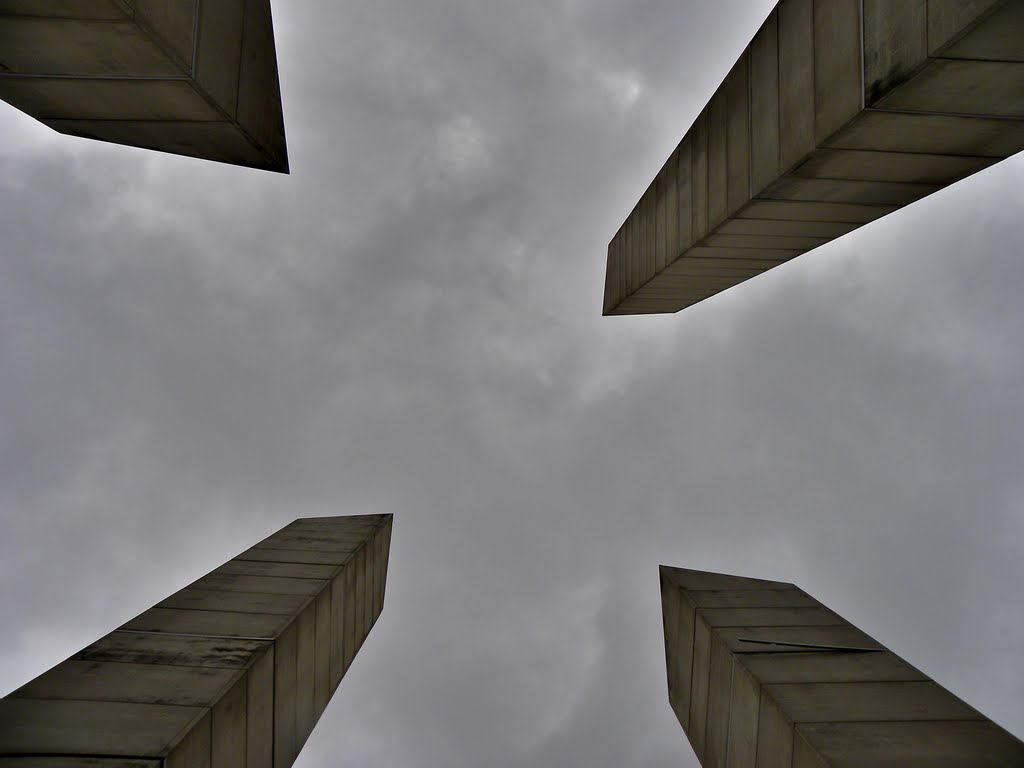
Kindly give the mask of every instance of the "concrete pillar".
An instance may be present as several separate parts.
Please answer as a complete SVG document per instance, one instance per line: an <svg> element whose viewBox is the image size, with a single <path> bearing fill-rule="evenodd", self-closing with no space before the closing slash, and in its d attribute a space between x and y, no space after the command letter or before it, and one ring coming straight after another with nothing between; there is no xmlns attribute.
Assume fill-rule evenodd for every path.
<svg viewBox="0 0 1024 768"><path fill-rule="evenodd" d="M390 514L369 516L299 519L130 621L37 678L0 700L0 768L285 768L293 763L382 609L392 522Z"/></svg>
<svg viewBox="0 0 1024 768"><path fill-rule="evenodd" d="M900 768L1009 768L1024 765L1024 744L822 604L792 584L661 566L660 572L669 702L704 768Z"/></svg>
<svg viewBox="0 0 1024 768"><path fill-rule="evenodd" d="M678 311L894 211L1024 149L1024 1L1007 0L781 0L658 174L664 198L679 202L678 238L651 246L644 241L627 258L645 265L632 281L611 280L605 289L604 314L640 314ZM609 246L608 276L619 276L623 253ZM628 232L647 210L641 203L618 230Z"/></svg>
<svg viewBox="0 0 1024 768"><path fill-rule="evenodd" d="M288 167L270 0L85 0L0 0L0 98L62 133L287 173Z"/></svg>

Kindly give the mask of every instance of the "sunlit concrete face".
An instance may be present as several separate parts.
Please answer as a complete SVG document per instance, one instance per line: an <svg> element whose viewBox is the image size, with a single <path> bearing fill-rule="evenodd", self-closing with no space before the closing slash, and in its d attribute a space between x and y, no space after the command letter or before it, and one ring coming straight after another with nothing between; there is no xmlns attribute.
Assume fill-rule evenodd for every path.
<svg viewBox="0 0 1024 768"><path fill-rule="evenodd" d="M286 173L288 165L270 0L0 0L0 98L61 133Z"/></svg>
<svg viewBox="0 0 1024 768"><path fill-rule="evenodd" d="M792 584L661 566L660 571L669 701L704 768L933 768L1007 768L1024 765L1024 744L829 609Z"/></svg>
<svg viewBox="0 0 1024 768"><path fill-rule="evenodd" d="M0 767L5 768L284 768L292 764L383 608L392 522L391 515L299 519L0 700Z"/></svg>
<svg viewBox="0 0 1024 768"><path fill-rule="evenodd" d="M676 312L847 233L1024 149L1024 1L1010 0L784 0L778 4L609 244L604 302L605 315Z"/></svg>

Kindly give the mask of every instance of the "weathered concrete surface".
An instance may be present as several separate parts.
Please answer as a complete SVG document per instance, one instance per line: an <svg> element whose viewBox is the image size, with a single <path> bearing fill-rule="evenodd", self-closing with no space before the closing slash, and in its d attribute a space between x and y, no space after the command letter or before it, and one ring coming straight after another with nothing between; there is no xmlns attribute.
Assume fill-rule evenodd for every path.
<svg viewBox="0 0 1024 768"><path fill-rule="evenodd" d="M609 244L604 302L605 315L676 312L894 211L1024 149L1024 2L1011 0L781 0Z"/></svg>
<svg viewBox="0 0 1024 768"><path fill-rule="evenodd" d="M270 4L268 0L15 0L0 0L0 97L58 131L77 136L287 173L288 162Z"/></svg>
<svg viewBox="0 0 1024 768"><path fill-rule="evenodd" d="M669 701L703 767L737 768L913 768L940 765L944 768L1009 767L1024 765L1024 744L793 585L662 566L660 571Z"/></svg>
<svg viewBox="0 0 1024 768"><path fill-rule="evenodd" d="M382 610L392 522L390 515L302 519L295 522L0 700L0 768L283 768L292 764ZM283 559L270 562L246 559L253 553L277 552ZM329 553L331 565L305 563L302 556Z"/></svg>

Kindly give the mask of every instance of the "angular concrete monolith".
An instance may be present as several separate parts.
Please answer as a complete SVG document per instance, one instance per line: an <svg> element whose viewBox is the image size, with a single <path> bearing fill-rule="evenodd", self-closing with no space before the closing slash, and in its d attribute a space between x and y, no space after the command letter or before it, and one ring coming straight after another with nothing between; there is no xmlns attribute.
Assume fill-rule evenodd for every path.
<svg viewBox="0 0 1024 768"><path fill-rule="evenodd" d="M775 8L609 244L603 314L673 313L841 236L1024 149L1024 3L1019 0L783 0Z"/></svg>
<svg viewBox="0 0 1024 768"><path fill-rule="evenodd" d="M270 0L0 0L0 98L59 132L78 136L286 173L288 164Z"/></svg>
<svg viewBox="0 0 1024 768"><path fill-rule="evenodd" d="M1024 765L1024 744L793 584L661 566L660 571L669 701L703 768L1008 768Z"/></svg>
<svg viewBox="0 0 1024 768"><path fill-rule="evenodd" d="M0 768L284 768L292 764L383 608L392 522L391 515L299 519L0 700Z"/></svg>

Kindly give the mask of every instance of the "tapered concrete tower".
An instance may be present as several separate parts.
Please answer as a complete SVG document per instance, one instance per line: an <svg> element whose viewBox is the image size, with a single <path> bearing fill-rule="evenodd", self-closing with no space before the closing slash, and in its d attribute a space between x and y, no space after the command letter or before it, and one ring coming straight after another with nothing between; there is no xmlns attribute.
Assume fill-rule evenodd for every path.
<svg viewBox="0 0 1024 768"><path fill-rule="evenodd" d="M674 313L871 222L1024 149L1024 3L1020 0L781 0L609 243L603 314Z"/></svg>
<svg viewBox="0 0 1024 768"><path fill-rule="evenodd" d="M1024 765L1024 744L793 584L660 566L669 701L704 768L1006 768Z"/></svg>
<svg viewBox="0 0 1024 768"><path fill-rule="evenodd" d="M287 173L288 164L270 0L0 0L0 97L60 133Z"/></svg>
<svg viewBox="0 0 1024 768"><path fill-rule="evenodd" d="M285 768L292 764L380 613L383 605L392 523L391 515L299 519L0 700L0 768Z"/></svg>

